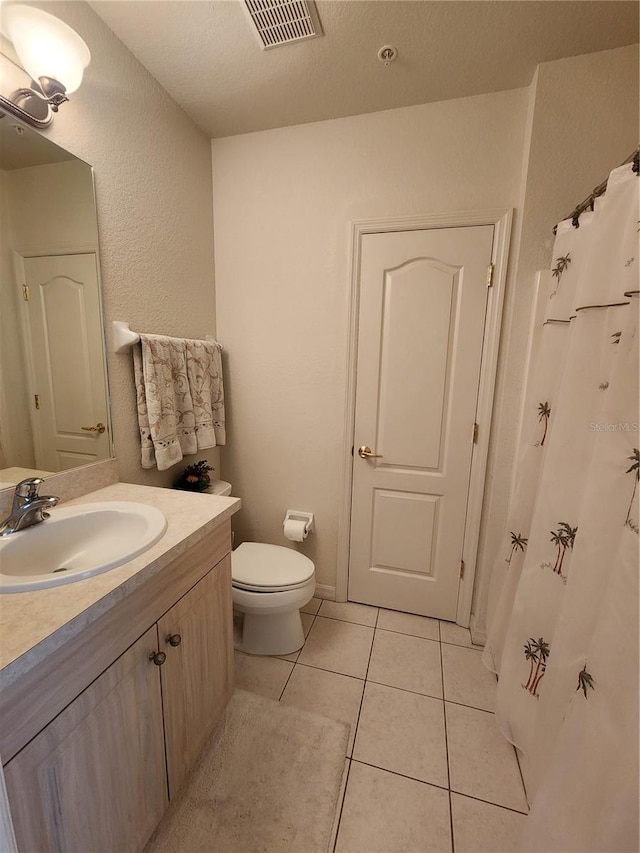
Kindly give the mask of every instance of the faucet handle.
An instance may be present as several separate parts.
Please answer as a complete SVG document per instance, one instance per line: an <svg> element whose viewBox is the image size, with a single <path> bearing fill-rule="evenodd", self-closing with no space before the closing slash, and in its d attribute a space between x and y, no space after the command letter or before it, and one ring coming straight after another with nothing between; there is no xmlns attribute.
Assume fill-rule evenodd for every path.
<svg viewBox="0 0 640 853"><path fill-rule="evenodd" d="M18 497L25 498L31 500L38 496L38 492L40 485L44 482L44 478L35 477L23 480L16 485L15 494Z"/></svg>

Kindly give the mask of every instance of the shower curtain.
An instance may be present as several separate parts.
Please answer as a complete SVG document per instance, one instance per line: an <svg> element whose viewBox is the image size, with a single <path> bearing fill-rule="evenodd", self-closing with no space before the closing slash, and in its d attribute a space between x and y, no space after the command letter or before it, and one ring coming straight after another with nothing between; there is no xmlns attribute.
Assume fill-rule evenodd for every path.
<svg viewBox="0 0 640 853"><path fill-rule="evenodd" d="M542 853L578 851L638 851L638 502L639 498L638 383L638 302L639 248L638 177L630 163L611 172L605 194L595 202L594 211L582 214L576 228L569 219L558 226L544 324L534 333L516 471L502 549L493 568L488 638L483 661L499 677L496 711L503 733L520 751L530 807L520 850Z"/></svg>

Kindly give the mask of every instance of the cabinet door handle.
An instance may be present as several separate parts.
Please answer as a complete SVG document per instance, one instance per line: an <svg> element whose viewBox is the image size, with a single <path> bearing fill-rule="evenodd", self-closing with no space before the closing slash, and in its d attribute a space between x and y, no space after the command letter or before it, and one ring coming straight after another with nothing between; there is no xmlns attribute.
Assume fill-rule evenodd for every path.
<svg viewBox="0 0 640 853"><path fill-rule="evenodd" d="M177 647L181 644L182 640L181 635L176 633L177 634L171 634L166 637L166 641L169 645L173 647Z"/></svg>
<svg viewBox="0 0 640 853"><path fill-rule="evenodd" d="M166 654L163 652L151 652L149 655L149 660L153 662L156 666L161 666L165 663L166 659Z"/></svg>

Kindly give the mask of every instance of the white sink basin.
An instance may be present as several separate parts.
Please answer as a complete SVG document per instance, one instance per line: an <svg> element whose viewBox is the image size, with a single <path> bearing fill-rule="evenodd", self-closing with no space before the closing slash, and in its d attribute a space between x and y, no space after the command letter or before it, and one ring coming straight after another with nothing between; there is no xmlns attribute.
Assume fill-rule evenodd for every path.
<svg viewBox="0 0 640 853"><path fill-rule="evenodd" d="M166 517L157 508L134 502L100 502L50 510L50 517L43 522L4 537L0 538L0 593L30 591L70 583L110 570L138 556L158 541L164 535L167 525Z"/></svg>

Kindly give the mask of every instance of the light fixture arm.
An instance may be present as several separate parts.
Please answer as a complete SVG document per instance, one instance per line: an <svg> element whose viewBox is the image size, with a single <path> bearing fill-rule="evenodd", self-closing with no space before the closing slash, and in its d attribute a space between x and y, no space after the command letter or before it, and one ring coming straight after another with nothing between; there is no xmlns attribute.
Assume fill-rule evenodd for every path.
<svg viewBox="0 0 640 853"><path fill-rule="evenodd" d="M84 70L92 59L89 49L80 36L64 22L49 13L30 5L12 3L3 8L3 33L13 45L19 64L31 80L30 87L19 87L8 96L0 94L0 113L8 113L37 128L44 128L49 125L58 109L81 84Z"/></svg>
<svg viewBox="0 0 640 853"><path fill-rule="evenodd" d="M65 87L54 78L40 77L38 82L32 82L32 88L18 88L7 98L0 94L0 112L7 112L33 126L40 128L48 127L53 118L53 113L57 112L61 104L68 100Z"/></svg>

